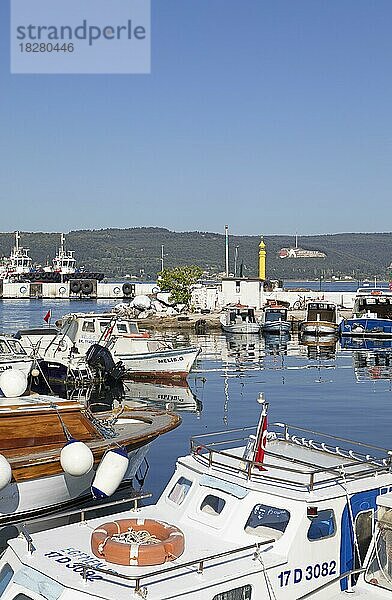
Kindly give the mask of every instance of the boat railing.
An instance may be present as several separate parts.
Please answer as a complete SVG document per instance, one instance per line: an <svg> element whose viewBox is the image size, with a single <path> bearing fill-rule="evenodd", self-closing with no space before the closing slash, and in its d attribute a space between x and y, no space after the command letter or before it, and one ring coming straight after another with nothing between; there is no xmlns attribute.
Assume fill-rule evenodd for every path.
<svg viewBox="0 0 392 600"><path fill-rule="evenodd" d="M244 546L238 547L227 551L197 558L190 561L177 564L157 570L150 571L146 573L135 575L128 575L99 567L81 563L80 565L83 569L80 574L84 580L87 580L89 574L93 571L117 579L134 582L134 593L143 598L147 598L147 588L143 588L141 583L145 580L172 573L181 569L186 569L185 573L178 574L178 577L189 573L189 568L197 566L197 575L203 575L205 567L205 563L238 554L247 551L253 551L253 561L258 558L261 546L269 545L275 542L274 538ZM27 542L29 546L29 540L26 538ZM149 585L153 585L152 580Z"/></svg>
<svg viewBox="0 0 392 600"><path fill-rule="evenodd" d="M67 510L65 511L61 510L57 511L52 514L37 514L37 511L28 511L13 519L11 514L0 517L0 526L5 525L23 523L22 532L27 541L29 535L28 528L28 524L37 523L47 523L48 521L61 520L67 517L79 516L79 522L86 522L86 515L94 511L98 511L117 506L133 504L133 510L138 510L139 501L146 499L151 498L152 494L150 492L132 491L124 498L102 502L86 507Z"/></svg>
<svg viewBox="0 0 392 600"><path fill-rule="evenodd" d="M280 423L274 423L268 427L267 441L279 440L293 446L301 446L321 454L333 455L343 460L336 465L326 466L290 455L285 456L284 452L276 453L267 446L262 464L254 460L254 448L256 441L256 427L240 428L192 437L190 441L190 451L193 456L210 468L214 466L236 474L241 471L248 480L260 481L261 477L267 477L269 483L273 481L311 490L318 485L326 485L344 477L348 480L361 478L391 471L392 463L392 454L390 450L373 445L357 442L340 437ZM233 448L244 446L242 456L233 453ZM292 473L298 476L293 480L287 481L286 473ZM342 447L342 444L350 444L352 447Z"/></svg>

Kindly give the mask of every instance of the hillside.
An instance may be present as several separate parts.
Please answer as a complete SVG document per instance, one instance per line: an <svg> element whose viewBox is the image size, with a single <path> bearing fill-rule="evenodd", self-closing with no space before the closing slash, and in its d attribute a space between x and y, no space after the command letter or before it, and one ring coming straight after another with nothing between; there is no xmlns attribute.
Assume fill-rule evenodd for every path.
<svg viewBox="0 0 392 600"><path fill-rule="evenodd" d="M128 229L114 229L71 231L67 236L67 248L74 250L78 264L94 271L102 271L108 276L122 276L128 274L155 278L160 269L161 245L164 245L164 267L185 264L198 264L212 275L224 271L225 241L223 233L193 232L178 233L162 228L133 228ZM346 233L331 235L304 236L299 239L299 246L304 249L324 251L328 258L320 259L279 259L277 254L281 247L294 246L293 236L265 236L267 251L267 274L269 278L298 279L351 275L359 279L374 276L385 277L392 258L392 233ZM238 246L238 272L242 262L244 276L257 276L258 245L260 238L256 236L229 236L230 271L234 272L234 249ZM22 233L21 244L30 249L30 254L36 264L44 264L54 256L59 242L59 233ZM14 241L13 233L0 233L0 256L8 256Z"/></svg>

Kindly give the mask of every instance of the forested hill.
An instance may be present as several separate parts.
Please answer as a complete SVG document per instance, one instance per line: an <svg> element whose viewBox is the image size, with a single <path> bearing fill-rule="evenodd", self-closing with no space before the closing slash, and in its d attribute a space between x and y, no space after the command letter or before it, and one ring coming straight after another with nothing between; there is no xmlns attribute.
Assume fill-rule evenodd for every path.
<svg viewBox="0 0 392 600"><path fill-rule="evenodd" d="M163 228L132 228L128 229L118 229L71 231L66 237L67 249L74 250L78 265L84 265L87 269L104 272L108 276L134 275L138 277L144 272L145 276L155 278L161 264L161 246L164 246L164 267L186 264L197 264L212 275L224 271L225 251L225 239L223 234L203 232L176 233ZM392 262L392 233L346 233L331 235L302 236L298 244L301 248L325 252L328 257L321 259L281 259L276 255L281 248L294 246L294 236L264 236L267 252L267 274L269 278L297 279L350 275L360 279L373 276L385 277L388 265ZM244 276L251 277L257 274L259 236L229 236L230 271L234 273L234 259L236 246L238 258L238 273L242 262ZM21 245L30 248L30 254L34 262L43 265L54 256L60 240L59 233L21 233ZM10 233L0 233L0 256L8 256L14 243L14 235Z"/></svg>

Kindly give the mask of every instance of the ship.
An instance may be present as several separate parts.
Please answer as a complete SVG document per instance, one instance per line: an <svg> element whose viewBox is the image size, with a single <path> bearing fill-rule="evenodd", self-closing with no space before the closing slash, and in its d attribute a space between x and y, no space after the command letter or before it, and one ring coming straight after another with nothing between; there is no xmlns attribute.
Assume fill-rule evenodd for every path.
<svg viewBox="0 0 392 600"><path fill-rule="evenodd" d="M65 250L65 236L62 232L60 240L60 246L51 264L44 267L34 267L32 260L29 254L29 249L20 245L21 238L20 231L15 231L15 244L9 257L2 258L0 262L0 279L11 282L22 281L56 283L64 282L73 279L86 279L102 281L104 277L103 273L85 271L84 268L77 268L73 250Z"/></svg>

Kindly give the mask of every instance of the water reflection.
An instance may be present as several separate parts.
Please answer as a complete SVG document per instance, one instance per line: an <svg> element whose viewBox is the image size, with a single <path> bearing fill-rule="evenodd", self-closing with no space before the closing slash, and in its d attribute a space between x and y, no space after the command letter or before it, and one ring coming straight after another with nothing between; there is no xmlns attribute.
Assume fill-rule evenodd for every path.
<svg viewBox="0 0 392 600"><path fill-rule="evenodd" d="M130 400L134 406L148 406L165 409L177 412L185 411L199 413L202 411L203 407L202 401L198 399L191 389L186 381L163 384L134 381L136 382L128 381L124 384L125 392L125 399L128 405Z"/></svg>
<svg viewBox="0 0 392 600"><path fill-rule="evenodd" d="M309 359L328 359L326 360L334 359L336 355L337 343L338 337L333 334L328 334L322 336L302 335L300 339L301 345L306 347L307 351L307 355Z"/></svg>

